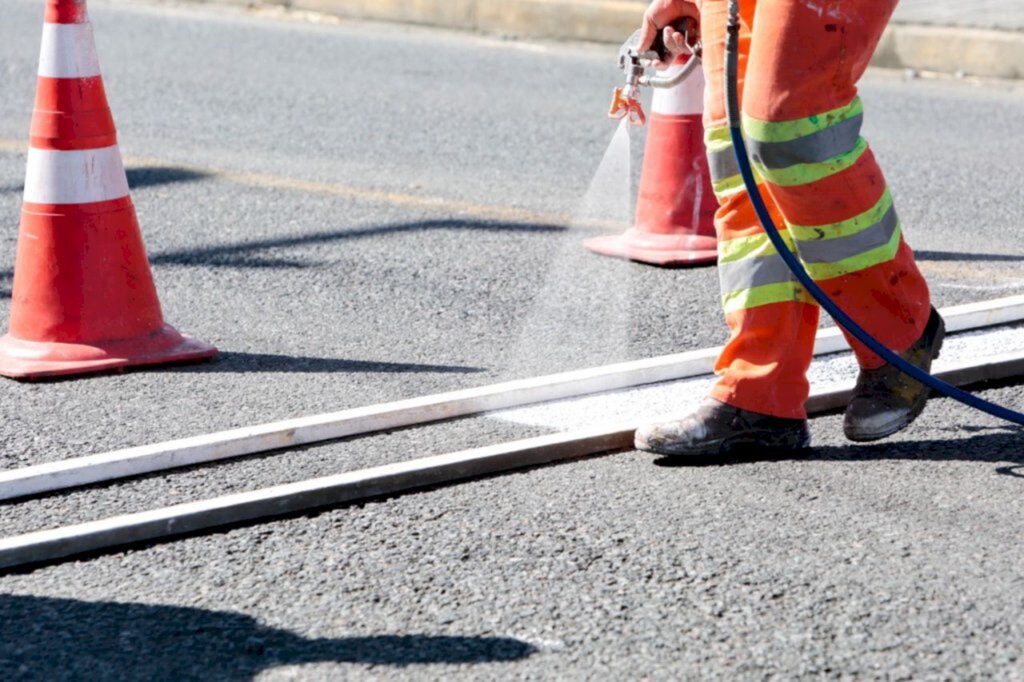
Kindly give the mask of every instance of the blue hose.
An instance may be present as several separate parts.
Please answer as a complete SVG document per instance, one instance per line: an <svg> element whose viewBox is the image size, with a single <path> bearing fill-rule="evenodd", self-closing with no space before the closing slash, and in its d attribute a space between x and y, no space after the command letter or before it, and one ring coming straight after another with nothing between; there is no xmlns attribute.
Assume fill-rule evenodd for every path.
<svg viewBox="0 0 1024 682"><path fill-rule="evenodd" d="M885 361L907 375L937 392L983 412L1018 425L1024 425L1024 414L996 404L964 391L925 372L889 349L852 320L813 280L794 253L790 251L774 223L757 186L741 130L738 88L738 51L740 24L738 0L730 0L728 32L726 44L726 105L731 137L743 181L761 225L780 256L799 281L835 322Z"/></svg>

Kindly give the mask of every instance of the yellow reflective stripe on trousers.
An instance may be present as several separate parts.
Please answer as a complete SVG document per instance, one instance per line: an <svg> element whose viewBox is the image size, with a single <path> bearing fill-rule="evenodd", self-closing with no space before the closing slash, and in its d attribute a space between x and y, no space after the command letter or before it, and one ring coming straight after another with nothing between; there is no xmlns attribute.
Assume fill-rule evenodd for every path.
<svg viewBox="0 0 1024 682"><path fill-rule="evenodd" d="M777 254L777 250L767 235L763 233L721 241L718 245L719 262L724 263L734 262L745 259ZM779 232L790 251L794 251L794 244L789 232L784 230Z"/></svg>
<svg viewBox="0 0 1024 682"><path fill-rule="evenodd" d="M813 299L796 280L788 282L776 283L728 293L722 296L723 309L726 314L738 311L776 303L789 302L814 303Z"/></svg>
<svg viewBox="0 0 1024 682"><path fill-rule="evenodd" d="M776 281L755 286L730 289L730 282L734 288L741 282L753 283L766 278L782 279L781 274L773 274L785 267L775 247L766 234L762 233L719 242L719 274L723 289L722 296L723 309L727 313L780 302L814 302L791 273L786 272L786 281ZM781 231L782 236L790 250L795 247L787 231Z"/></svg>
<svg viewBox="0 0 1024 682"><path fill-rule="evenodd" d="M847 220L818 226L809 226L787 223L789 231L793 238L798 241L826 240L850 236L858 233L878 223L893 206L893 200L890 192L887 187L882 196L874 206L866 211Z"/></svg>
<svg viewBox="0 0 1024 682"><path fill-rule="evenodd" d="M854 165L867 150L868 146L866 140L860 137L853 149L823 162L799 164L785 168L771 169L757 164L757 169L763 178L773 184L785 187L809 184L836 174Z"/></svg>
<svg viewBox="0 0 1024 682"><path fill-rule="evenodd" d="M809 184L839 173L855 164L868 148L867 142L859 135L863 117L863 106L859 98L855 98L848 105L810 117L787 121L771 122L744 116L743 123L753 165L768 182L783 187Z"/></svg>
<svg viewBox="0 0 1024 682"><path fill-rule="evenodd" d="M705 143L712 180L712 187L717 199L721 202L734 195L745 191L742 178L734 159L735 153L733 147L729 128L727 126L705 130ZM763 179L758 172L754 169L755 182L762 183ZM727 167L732 172L723 172Z"/></svg>
<svg viewBox="0 0 1024 682"><path fill-rule="evenodd" d="M817 281L827 280L856 272L894 259L900 246L902 233L900 225L898 221L891 237L887 243L852 257L835 262L815 263L804 263L806 269L813 279Z"/></svg>
<svg viewBox="0 0 1024 682"><path fill-rule="evenodd" d="M791 281L773 283L731 291L722 291L722 303L725 313L783 302L815 303L814 299L794 277ZM836 263L804 263L805 268L815 281L822 281L849 274L892 260L898 251L901 241L901 231L898 225L889 243L859 255ZM766 245L757 243L759 238L768 239L765 234L729 241L744 243L735 244L730 253L732 260L720 262L720 269L745 265L755 268L757 261L769 258L780 258L770 241ZM732 277L743 277L742 273L733 272Z"/></svg>
<svg viewBox="0 0 1024 682"><path fill-rule="evenodd" d="M705 146L709 152L716 152L732 147L732 142L730 128L726 126L712 128L706 129L704 137Z"/></svg>
<svg viewBox="0 0 1024 682"><path fill-rule="evenodd" d="M826 129L846 120L863 114L863 105L859 97L855 97L849 104L824 113L804 118L780 122L771 122L758 120L743 114L742 121L744 133L751 138L763 142L785 142L808 136Z"/></svg>
<svg viewBox="0 0 1024 682"><path fill-rule="evenodd" d="M740 193L745 192L746 188L741 175L738 174L712 183L713 190L717 198L720 202L727 198ZM754 168L754 174L755 180L763 194L765 190L762 187L764 180Z"/></svg>
<svg viewBox="0 0 1024 682"><path fill-rule="evenodd" d="M773 303L789 301L815 303L794 276L788 281L783 281L777 261L781 259L767 235L763 233L725 241L719 244L719 273L723 284L722 301L726 313ZM811 277L818 282L860 271L893 260L901 242L901 232L898 222L892 235L885 244L848 258L833 262L802 262ZM787 231L782 231L782 235L791 250L793 243ZM766 279L777 280L755 286ZM740 288L740 283L748 283L748 288ZM798 241L795 248L801 248Z"/></svg>
<svg viewBox="0 0 1024 682"><path fill-rule="evenodd" d="M744 190L745 188L741 175L736 175L724 179L713 182L713 192L720 201Z"/></svg>

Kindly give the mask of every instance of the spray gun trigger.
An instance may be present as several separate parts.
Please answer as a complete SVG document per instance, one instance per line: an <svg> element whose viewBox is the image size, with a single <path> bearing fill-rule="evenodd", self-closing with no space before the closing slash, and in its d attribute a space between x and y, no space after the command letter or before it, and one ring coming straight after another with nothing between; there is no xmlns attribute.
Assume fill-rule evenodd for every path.
<svg viewBox="0 0 1024 682"><path fill-rule="evenodd" d="M631 98L628 105L629 112L628 117L631 125L642 126L646 124L646 116L639 101Z"/></svg>
<svg viewBox="0 0 1024 682"><path fill-rule="evenodd" d="M612 119L628 119L631 125L643 126L647 120L641 104L639 100L634 97L624 93L624 88L619 88L615 89L609 115Z"/></svg>

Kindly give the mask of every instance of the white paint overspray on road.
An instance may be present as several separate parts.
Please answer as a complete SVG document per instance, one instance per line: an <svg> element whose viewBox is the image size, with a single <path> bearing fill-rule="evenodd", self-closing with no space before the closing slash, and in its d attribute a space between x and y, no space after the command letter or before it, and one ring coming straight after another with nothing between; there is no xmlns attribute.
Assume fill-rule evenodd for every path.
<svg viewBox="0 0 1024 682"><path fill-rule="evenodd" d="M705 397L715 378L710 375L690 379L554 402L492 413L491 417L516 423L566 430L586 428L608 422L655 421L664 418L677 418L694 409ZM988 329L947 336L940 358L935 363L933 370L937 371L960 361L1024 350L1024 327L1017 327ZM851 352L829 355L816 359L808 375L813 388L820 388L854 380L857 374L857 364Z"/></svg>
<svg viewBox="0 0 1024 682"><path fill-rule="evenodd" d="M536 372L540 360L543 371L558 371L626 359L631 316L630 301L630 263L591 254L581 245L584 239L595 235L596 231L613 233L622 232L632 224L633 204L632 149L629 124L623 121L617 128L566 230L554 236L546 269L545 280L521 325L516 345L511 350L509 371L512 378Z"/></svg>

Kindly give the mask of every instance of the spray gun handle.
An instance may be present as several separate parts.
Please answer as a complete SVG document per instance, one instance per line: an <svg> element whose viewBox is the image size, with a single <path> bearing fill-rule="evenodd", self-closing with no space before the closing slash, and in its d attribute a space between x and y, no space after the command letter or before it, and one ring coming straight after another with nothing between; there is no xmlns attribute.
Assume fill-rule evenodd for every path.
<svg viewBox="0 0 1024 682"><path fill-rule="evenodd" d="M620 54L627 53L638 59L652 61L656 60L665 63L671 59L671 54L664 42L664 26L656 32L652 45L644 52L640 53L640 41L641 31L636 31L624 45ZM699 53L700 41L690 42L690 34L694 26L694 21L685 18L667 25L683 34L688 48L695 54Z"/></svg>
<svg viewBox="0 0 1024 682"><path fill-rule="evenodd" d="M694 26L690 19L686 19L671 26L683 34L683 40L690 54L683 68L674 73L670 73L663 71L656 74L649 75L645 73L640 75L636 81L638 85L664 89L674 87L688 78L699 66L702 55L702 46L699 40L691 42L689 31ZM659 57L659 61L667 67L672 65L673 60L664 44L663 37L663 32L659 32L655 44L649 54L653 53L657 46L665 56Z"/></svg>
<svg viewBox="0 0 1024 682"><path fill-rule="evenodd" d="M671 55L664 41L664 27L656 31L654 40L648 52L654 52L659 62L667 63L670 59ZM692 27L692 21L688 19L683 19L668 25L683 34L689 47L689 32Z"/></svg>

